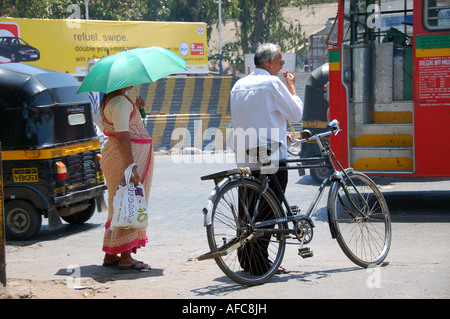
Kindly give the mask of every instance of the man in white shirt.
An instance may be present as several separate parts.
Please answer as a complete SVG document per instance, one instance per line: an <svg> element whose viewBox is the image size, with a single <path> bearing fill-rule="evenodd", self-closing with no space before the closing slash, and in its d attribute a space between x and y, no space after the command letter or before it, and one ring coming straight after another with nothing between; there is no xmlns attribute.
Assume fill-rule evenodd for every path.
<svg viewBox="0 0 450 319"><path fill-rule="evenodd" d="M255 54L255 68L252 73L236 82L230 93L230 101L232 121L235 137L235 143L236 161L239 166L255 166L260 165L253 156L249 156L248 151L260 147L268 146L273 150L272 160L283 159L287 158L287 143L286 138L288 121L297 122L301 120L303 109L303 103L296 93L295 82L295 76L287 71L283 73L286 85L276 76L283 66L282 54L279 46L269 43L260 45ZM275 151L279 145L279 152Z"/></svg>
<svg viewBox="0 0 450 319"><path fill-rule="evenodd" d="M303 111L303 103L296 93L295 82L295 76L287 71L283 73L286 85L276 76L283 66L282 54L279 46L271 43L265 43L258 48L254 58L256 67L252 73L236 82L230 93L230 101L236 159L238 166L260 166L268 162L268 158L264 158L264 150L269 148L271 160L287 159L287 129L288 121L297 122L301 120Z"/></svg>
<svg viewBox="0 0 450 319"><path fill-rule="evenodd" d="M230 93L230 101L236 159L237 165L251 167L269 164L269 157L271 162L287 158L287 129L288 121L297 122L301 120L303 111L303 103L296 93L295 82L295 76L287 71L283 73L286 84L285 86L277 76L284 64L280 47L270 43L265 43L258 47L254 57L256 67L252 73L236 82ZM242 267L247 271L256 272L269 266L268 254L260 258L244 261L242 255L251 255L243 250L261 249L253 246L262 244L254 243L242 247L238 253ZM287 186L288 170L277 170L276 175L284 192ZM252 270L251 264L259 263L258 270ZM267 244L263 246L263 250L267 251ZM270 183L270 187L275 190L274 184Z"/></svg>

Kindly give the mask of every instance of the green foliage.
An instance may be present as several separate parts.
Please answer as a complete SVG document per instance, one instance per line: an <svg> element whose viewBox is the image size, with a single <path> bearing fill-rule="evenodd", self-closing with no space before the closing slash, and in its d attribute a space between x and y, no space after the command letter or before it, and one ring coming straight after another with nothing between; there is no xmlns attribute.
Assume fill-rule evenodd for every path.
<svg viewBox="0 0 450 319"><path fill-rule="evenodd" d="M0 5L0 16L20 17L47 18L49 13L48 10L49 3L45 1L27 0L1 0Z"/></svg>
<svg viewBox="0 0 450 319"><path fill-rule="evenodd" d="M0 0L0 15L12 17L25 18L65 19L69 18L75 11L68 6L75 4L79 6L80 10L78 18L86 19L85 4L85 0ZM137 0L89 0L89 19L94 20L142 20L147 10L147 1Z"/></svg>
<svg viewBox="0 0 450 319"><path fill-rule="evenodd" d="M234 43L228 45L226 49L232 50L223 55L224 59L234 64L241 62L240 57L247 53L253 53L261 43L268 42L279 44L284 52L288 51L298 53L307 41L301 29L300 23L294 24L285 20L282 14L283 8L291 5L295 5L299 6L307 4L305 1L271 0L250 0L246 1L240 1L238 6L239 12L237 18L239 22L240 28L238 28L236 33L237 39Z"/></svg>
<svg viewBox="0 0 450 319"><path fill-rule="evenodd" d="M236 41L223 46L223 59L233 64L243 65L243 54L254 52L260 43L269 42L279 44L284 52L289 51L298 53L307 41L301 30L300 23L294 24L283 20L282 11L284 7L291 6L301 7L315 4L333 2L338 0L222 0L222 23L233 19L236 23ZM218 24L218 0L89 0L89 19L94 20L174 21L196 22L201 21L207 24L208 41L210 39L212 26ZM86 17L84 0L0 0L0 15L23 18L39 18L60 19L73 18L75 13L74 9L69 9L69 5L74 4L80 7L79 18L83 19ZM218 59L218 53L210 52L210 59Z"/></svg>

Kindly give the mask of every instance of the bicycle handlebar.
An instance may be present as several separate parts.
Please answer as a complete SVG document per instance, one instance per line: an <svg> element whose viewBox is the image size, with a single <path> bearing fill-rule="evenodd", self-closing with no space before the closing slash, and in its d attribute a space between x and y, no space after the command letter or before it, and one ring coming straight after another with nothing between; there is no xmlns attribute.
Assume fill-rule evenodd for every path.
<svg viewBox="0 0 450 319"><path fill-rule="evenodd" d="M329 131L338 133L340 130L339 126L339 122L335 119L333 120L329 123L327 124L327 128Z"/></svg>
<svg viewBox="0 0 450 319"><path fill-rule="evenodd" d="M328 136L334 133L336 136L341 130L339 126L339 122L335 119L328 123L326 127L328 130L327 132L316 134L312 136L311 135L311 131L307 130L302 131L302 135L303 137L303 132L307 131L305 132L309 133L304 135L310 135L303 138L298 139L293 137L293 141L301 143L304 143L308 141L320 139L320 138Z"/></svg>

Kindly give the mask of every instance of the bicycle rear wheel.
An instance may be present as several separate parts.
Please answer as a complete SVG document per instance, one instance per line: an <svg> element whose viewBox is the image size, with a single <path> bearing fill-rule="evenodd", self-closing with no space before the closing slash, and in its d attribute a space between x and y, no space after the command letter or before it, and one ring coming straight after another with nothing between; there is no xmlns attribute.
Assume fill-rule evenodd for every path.
<svg viewBox="0 0 450 319"><path fill-rule="evenodd" d="M222 252L239 243L238 248L233 250L227 255L215 258L216 263L227 276L238 283L251 286L265 283L273 276L278 269L284 256L286 240L284 235L280 234L267 235L258 237L246 216L245 209L259 222L284 216L270 188L261 194L261 185L258 180L251 178L244 178L244 182L240 179L232 179L218 185L218 190L213 200L213 206L211 220L211 224L207 226L207 236L211 252ZM279 229L287 228L286 223L273 226L265 226L266 229L272 228Z"/></svg>
<svg viewBox="0 0 450 319"><path fill-rule="evenodd" d="M330 220L336 232L336 238L341 248L348 258L358 265L366 268L372 265L376 265L381 264L386 257L390 248L391 238L391 224L389 211L384 198L377 186L369 177L362 173L354 171L349 173L351 181L344 177L345 186L341 183L335 182L331 188L328 205L330 212ZM351 185L353 181L355 187Z"/></svg>

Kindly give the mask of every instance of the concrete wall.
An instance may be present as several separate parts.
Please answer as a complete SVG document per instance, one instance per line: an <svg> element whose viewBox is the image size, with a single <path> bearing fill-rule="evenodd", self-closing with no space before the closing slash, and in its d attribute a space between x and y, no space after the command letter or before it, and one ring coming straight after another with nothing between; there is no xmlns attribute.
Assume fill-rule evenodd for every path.
<svg viewBox="0 0 450 319"><path fill-rule="evenodd" d="M239 77L226 76L220 77L203 76L189 77L174 76L161 79L154 83L141 85L130 91L129 96L134 100L136 95L140 95L146 102L146 109L147 117L144 123L146 128L153 140L153 145L155 150L193 147L199 149L226 149L228 140L227 129L231 128L231 117L229 105L229 93L232 87ZM296 77L297 94L303 98L304 92L304 84L309 77L309 73L298 73ZM215 139L217 144L213 144Z"/></svg>

